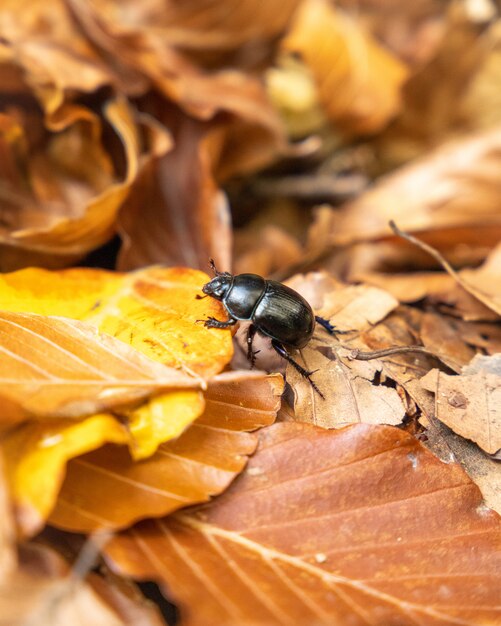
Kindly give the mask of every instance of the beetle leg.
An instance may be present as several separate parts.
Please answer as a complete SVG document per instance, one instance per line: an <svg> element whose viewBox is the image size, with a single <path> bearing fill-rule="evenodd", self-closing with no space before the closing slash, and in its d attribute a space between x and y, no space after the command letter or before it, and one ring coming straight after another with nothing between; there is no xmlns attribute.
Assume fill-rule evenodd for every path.
<svg viewBox="0 0 501 626"><path fill-rule="evenodd" d="M347 334L354 331L351 330L339 330L326 319L319 316L315 316L316 322L324 328L330 335Z"/></svg>
<svg viewBox="0 0 501 626"><path fill-rule="evenodd" d="M253 369L255 364L256 358L255 360L256 355L260 352L259 350L255 352L253 350L253 340L256 333L257 329L255 325L251 324L248 329L247 336L247 358L251 365L251 369Z"/></svg>
<svg viewBox="0 0 501 626"><path fill-rule="evenodd" d="M227 321L222 321L217 319L213 317L209 317L205 320L197 320L197 322L203 322L206 328L212 328L225 329L230 327L237 323L236 319L231 318Z"/></svg>
<svg viewBox="0 0 501 626"><path fill-rule="evenodd" d="M326 399L315 383L311 378L311 376L315 371L309 371L304 368L291 357L287 351L284 346L274 339L272 339L271 345L277 353L294 367L309 383L316 392L324 399Z"/></svg>

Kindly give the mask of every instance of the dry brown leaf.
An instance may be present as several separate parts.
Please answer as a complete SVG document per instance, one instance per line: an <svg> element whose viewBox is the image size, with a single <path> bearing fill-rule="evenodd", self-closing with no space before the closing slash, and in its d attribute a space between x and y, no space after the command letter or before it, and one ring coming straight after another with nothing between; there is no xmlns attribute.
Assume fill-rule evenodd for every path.
<svg viewBox="0 0 501 626"><path fill-rule="evenodd" d="M423 313L404 307L396 308L396 300L386 291L364 285L346 286L332 279L325 273L318 272L296 277L290 281L291 286L307 298L317 312L340 330L351 330L355 332L332 339L319 327L314 339L303 351L308 369L320 366L320 371L312 376L324 394L332 397L324 403L313 391L310 386L289 367L286 374L296 394L295 415L297 419L325 426L349 422L382 420L396 423L403 418L407 394L420 408L427 406L429 394L423 390L419 380L437 364L437 358L455 371L459 371L463 363L464 351L468 349L463 342L457 361L455 350L447 345L442 353L436 346L430 348L435 357L410 351L405 354L405 348L421 345L420 330L423 320ZM401 347L404 352L364 361L355 359L358 352L364 353ZM344 398L341 408L339 397ZM358 384L359 394L354 393Z"/></svg>
<svg viewBox="0 0 501 626"><path fill-rule="evenodd" d="M456 370L458 365L462 366L467 364L475 355L476 351L468 343L462 335L461 327L454 318L447 317L431 313L424 313L421 319L421 323L419 331L421 341L426 348L441 355L443 361L449 364L452 368Z"/></svg>
<svg viewBox="0 0 501 626"><path fill-rule="evenodd" d="M385 177L375 186L337 213L331 212L329 222L324 210L323 223L324 234L328 233L330 244L337 245L387 238L390 232L388 222L393 219L403 231L415 233L424 241L440 251L451 263L455 263L455 249L460 245L467 250L481 247L485 255L488 248L497 245L501 237L501 216L499 209L501 194L498 177L501 151L501 128L497 127L484 133L450 143ZM404 251L411 252L415 264L417 256L416 250L407 243L397 242Z"/></svg>
<svg viewBox="0 0 501 626"><path fill-rule="evenodd" d="M338 0L337 4L349 12L379 40L385 42L386 46L413 67L420 67L433 55L443 36L445 27L445 13L447 6L440 0L416 0L412 3L386 2L379 0L359 0L355 6L352 0Z"/></svg>
<svg viewBox="0 0 501 626"><path fill-rule="evenodd" d="M385 291L362 285L354 286L339 286L325 274L317 273L294 277L288 283L315 304L316 313L329 320L338 330L351 330L352 334L338 336L340 341L348 350L340 350L337 340L331 342L324 330L319 327L314 338L301 352L301 361L307 370L315 372L313 379L326 399L320 397L292 366L288 365L286 375L294 393L294 413L295 419L327 428L337 428L354 423L400 424L405 415L405 408L396 389L377 383L383 369L382 360L358 361L349 359L349 349L367 349L367 344L357 338L359 334L369 331L397 307L397 301Z"/></svg>
<svg viewBox="0 0 501 626"><path fill-rule="evenodd" d="M142 79L117 66L111 68L76 27L66 2L62 0L6 0L2 4L2 12L0 16L0 31L3 47L4 64L7 60L10 66L22 72L22 79L12 91L31 91L37 98L45 113L48 123L57 118L63 105L72 99L74 92L90 93L105 85L113 84L121 90L136 91ZM8 90L9 84L2 80L2 88Z"/></svg>
<svg viewBox="0 0 501 626"><path fill-rule="evenodd" d="M283 384L281 376L237 372L218 376L212 381L206 394L206 408L204 414L177 439L161 446L153 456L139 463L134 463L124 447L106 447L73 460L68 464L66 479L50 521L54 525L71 531L86 532L104 528L123 528L142 518L162 516L183 507L206 500L224 490L245 466L247 456L253 452L257 444L256 436L247 432L273 422L279 407Z"/></svg>
<svg viewBox="0 0 501 626"><path fill-rule="evenodd" d="M463 374L459 376L450 376L436 370L429 372L421 381L422 386L435 394L435 416L458 434L477 443L481 448L490 454L494 454L501 449L501 354L489 357L475 357L470 365L463 369Z"/></svg>
<svg viewBox="0 0 501 626"><path fill-rule="evenodd" d="M173 121L175 147L160 159L152 161L142 172L120 214L119 229L124 243L118 259L118 268L123 269L132 269L155 263L186 266L206 270L209 258L213 258L219 268L230 268L232 239L229 210L225 196L217 187L212 172L213 165L206 140L207 126L180 114Z"/></svg>
<svg viewBox="0 0 501 626"><path fill-rule="evenodd" d="M479 488L487 506L501 514L501 463L485 454L476 444L456 434L446 426L437 420L426 420L425 425L427 429L423 443L428 448L438 457L447 463L454 462L460 463L471 479ZM433 402L431 402L431 415L433 415Z"/></svg>
<svg viewBox="0 0 501 626"><path fill-rule="evenodd" d="M378 142L379 167L391 167L419 156L428 149L439 144L446 138L462 133L482 130L500 123L499 102L499 87L501 83L501 75L499 71L499 46L501 39L501 25L494 5L490 3L451 2L448 6L446 18L442 20L439 44L427 62L419 66L403 88L403 104L399 116ZM483 16L481 9L475 15L475 9L482 6L486 9Z"/></svg>
<svg viewBox="0 0 501 626"><path fill-rule="evenodd" d="M345 134L365 134L379 131L399 111L401 99L399 90L407 76L407 70L404 64L385 49L346 14L325 0L305 0L296 14L292 25L283 45L286 51L300 56L312 74L318 87L318 98L328 118Z"/></svg>
<svg viewBox="0 0 501 626"><path fill-rule="evenodd" d="M1 255L0 260L3 271L33 264L58 267L80 258L90 250L104 243L113 235L118 211L139 171L140 161L140 133L132 110L124 100L109 101L104 110L106 119L123 145L125 168L123 175L118 176L101 140L102 124L95 114L81 106L73 107L74 118L64 123L42 143L36 133L45 134L41 120L37 119L34 131L28 120L14 121L10 121L11 132L0 133L0 143L4 144L10 166L0 169L1 195L5 203L5 216L0 231Z"/></svg>
<svg viewBox="0 0 501 626"><path fill-rule="evenodd" d="M359 425L336 431L325 431L309 425L285 423L261 431L260 446L245 472L227 492L210 504L167 519L143 523L114 538L104 551L115 570L140 578L155 578L180 607L185 626L238 624L271 626L276 624L357 625L418 624L478 626L494 625L500 618L498 596L499 546L501 527L498 516L483 505L479 491L458 465L444 465L412 437L396 428Z"/></svg>
<svg viewBox="0 0 501 626"><path fill-rule="evenodd" d="M315 371L313 379L325 398L320 397L306 380L291 366L287 366L286 377L293 390L295 419L326 428L339 428L353 423L382 424L396 425L401 423L405 415L405 409L397 390L373 383L382 369L378 362L357 362L324 356L320 350L324 345L313 340L302 352L301 364L309 371Z"/></svg>

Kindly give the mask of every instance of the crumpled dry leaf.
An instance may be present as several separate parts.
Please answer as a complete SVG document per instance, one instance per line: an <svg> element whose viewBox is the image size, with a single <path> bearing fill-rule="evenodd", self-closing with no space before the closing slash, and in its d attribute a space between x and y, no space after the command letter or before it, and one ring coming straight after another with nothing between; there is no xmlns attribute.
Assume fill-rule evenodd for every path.
<svg viewBox="0 0 501 626"><path fill-rule="evenodd" d="M312 74L318 87L318 98L327 116L343 134L365 134L379 131L399 110L401 101L400 89L407 76L407 69L402 62L385 49L346 14L325 0L304 0L294 18L293 24L283 44L284 49L293 54L300 56Z"/></svg>
<svg viewBox="0 0 501 626"><path fill-rule="evenodd" d="M123 242L118 261L118 268L126 270L156 263L186 266L206 270L209 258L213 258L219 268L229 268L231 261L231 221L225 196L217 187L212 174L213 165L207 141L207 126L180 114L172 122L174 129L174 148L158 160L153 160L142 172L120 214L119 229Z"/></svg>
<svg viewBox="0 0 501 626"><path fill-rule="evenodd" d="M419 334L426 318L422 312L403 306L396 309L396 302L389 293L362 285L348 287L332 279L323 271L293 278L290 284L311 302L315 310L340 330L354 330L351 334L330 337L319 327L314 338L302 352L310 369L318 361L323 369L312 375L323 394L336 396L324 402L313 391L308 383L288 367L287 373L296 397L294 416L300 421L308 421L324 426L342 425L347 422L383 420L397 423L403 417L404 407L412 414L416 405L422 410L428 410L430 394L421 387L420 379L440 361L455 371L460 371L466 355L471 356L469 346L455 336L447 341L445 336L443 351L432 345L428 354ZM401 349L401 354L388 354L368 361L356 359L367 353L390 349ZM352 405L348 411L337 410L340 397L344 399L344 407ZM361 398L352 391L357 385L362 388ZM408 349L415 346L424 353ZM339 386L332 388L332 379ZM371 381L371 389L365 381ZM291 419L288 411L286 419Z"/></svg>
<svg viewBox="0 0 501 626"><path fill-rule="evenodd" d="M288 365L286 375L294 393L294 413L296 419L327 428L340 427L355 423L399 424L405 416L405 408L396 390L383 385L373 384L379 377L382 369L381 363L377 361L350 361L347 357L350 348L354 347L351 333L346 340L343 334L338 339L349 348L344 357L339 350L325 355L328 336L319 326L315 336L301 352L301 360L306 370L315 371L313 379L326 399L321 398L310 385L292 366ZM322 290L330 283L327 279L321 287L321 274L296 277L287 283L304 295L309 290L319 288L312 301L322 298L321 306L315 312L327 319L339 330L350 330L358 334L370 329L395 309L398 303L392 296L381 290L361 285L335 288L335 283L331 281L329 291Z"/></svg>
<svg viewBox="0 0 501 626"><path fill-rule="evenodd" d="M284 30L299 0L291 0L280 4L281 11L272 11L273 4L257 5L251 9L234 0L225 0L226 10L217 2L210 0L201 7L199 2L191 2L180 5L166 5L158 0L144 5L128 2L128 10L123 10L122 3L115 0L104 2L83 2L79 0L67 0L72 11L89 40L106 56L110 55L116 62L141 72L169 99L178 103L190 114L201 119L209 119L220 109L237 114L244 112L247 105L245 93L251 84L258 85L255 79L237 71L230 66L239 62L238 48L250 38L254 41L257 34L262 35L261 41L270 53L274 38ZM209 58L204 52L235 49L234 64L231 60L224 63L228 69L210 71L210 63L206 69L200 65ZM262 57L254 60L244 49L240 59L246 66L262 63ZM190 52L200 53L194 58L190 56ZM245 55L249 62L245 64ZM238 31L234 30L239 23Z"/></svg>
<svg viewBox="0 0 501 626"><path fill-rule="evenodd" d="M450 143L387 176L372 188L338 212L324 210L321 217L323 232L331 245L342 245L387 238L390 232L389 221L393 219L402 231L417 233L419 238L440 251L450 263L455 264L457 256L463 261L468 262L468 254L478 261L474 251L480 247L484 256L489 247L497 245L501 237L501 215L499 211L501 196L498 175L501 159L501 130L499 126L486 132ZM407 242L396 241L402 260L393 259L393 269L410 259L413 264L429 261Z"/></svg>
<svg viewBox="0 0 501 626"><path fill-rule="evenodd" d="M388 169L417 157L427 150L458 134L486 129L500 123L501 117L499 112L501 75L499 69L499 46L501 39L501 25L496 9L492 3L453 2L448 4L446 19L442 20L440 38L433 55L412 74L402 91L403 104L398 116L389 129L377 140L378 166ZM484 15L480 10L475 14L474 6L486 8Z"/></svg>
<svg viewBox="0 0 501 626"><path fill-rule="evenodd" d="M456 462L460 463L471 479L479 488L487 506L501 515L501 463L485 454L476 444L456 434L444 424L433 418L433 401L428 415L431 419L424 418L420 420L426 428L426 436L423 440L424 445L445 463Z"/></svg>
<svg viewBox="0 0 501 626"><path fill-rule="evenodd" d="M380 41L383 41L388 48L413 67L420 67L433 56L442 39L446 23L445 14L447 6L440 0L416 0L411 3L404 3L382 2L378 0L358 0L356 7L351 0L338 0L337 4L354 15L360 23Z"/></svg>
<svg viewBox="0 0 501 626"><path fill-rule="evenodd" d="M501 355L486 357L476 356L467 367L463 368L463 373L459 376L450 376L436 370L429 372L421 381L422 386L435 394L435 416L458 434L477 443L485 451L490 454L494 454L501 449Z"/></svg>
<svg viewBox="0 0 501 626"><path fill-rule="evenodd" d="M208 505L162 520L145 522L111 540L104 550L114 570L140 578L155 578L181 608L184 625L217 624L273 625L278 624L396 624L403 626L421 624L474 626L494 624L499 618L497 573L501 564L496 554L501 528L498 516L482 505L480 493L458 465L444 465L408 434L391 427L358 425L337 431L325 431L306 424L277 424L260 432L260 448L250 461L246 471L227 492ZM271 499L280 500L281 506L270 506ZM471 535L475 535L475 552L471 548Z"/></svg>
<svg viewBox="0 0 501 626"><path fill-rule="evenodd" d="M2 196L4 200L4 218L0 234L1 251L0 262L4 271L32 264L46 265L50 267L62 266L81 257L90 250L106 242L114 233L118 211L139 171L140 161L140 135L131 107L122 99L107 102L104 111L105 117L122 143L124 151L125 171L120 176L115 173L113 164L101 141L101 122L97 115L81 106L72 109L73 119L62 124L57 133L51 134L43 144L26 122L3 116L4 126L0 139L7 153L7 159L0 171ZM38 128L37 133L44 133L43 128ZM35 125L40 126L42 120L37 120Z"/></svg>
<svg viewBox="0 0 501 626"><path fill-rule="evenodd" d="M49 125L58 118L62 106L73 99L73 93L91 93L103 86L113 84L121 91L133 93L144 87L144 79L122 67L109 65L77 28L65 0L5 0L2 4L2 12L0 16L0 32L2 43L0 54L4 66L19 70L23 77L15 86L2 80L2 88L12 92L29 91L35 95L43 109Z"/></svg>
<svg viewBox="0 0 501 626"><path fill-rule="evenodd" d="M73 460L68 464L66 478L50 520L51 524L70 531L87 532L104 528L123 528L142 518L162 516L183 507L206 500L225 489L245 465L248 455L254 451L257 444L256 436L247 432L272 423L279 408L283 385L282 376L243 372L234 372L213 378L205 395L206 405L204 414L176 440L163 444L153 456L139 463L134 463L124 447L108 446Z"/></svg>

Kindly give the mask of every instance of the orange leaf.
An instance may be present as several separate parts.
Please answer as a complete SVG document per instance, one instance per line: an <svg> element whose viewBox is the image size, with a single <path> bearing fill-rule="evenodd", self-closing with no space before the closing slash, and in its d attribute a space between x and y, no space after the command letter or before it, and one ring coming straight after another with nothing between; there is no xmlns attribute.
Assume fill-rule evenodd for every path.
<svg viewBox="0 0 501 626"><path fill-rule="evenodd" d="M156 579L181 609L185 626L244 624L251 626L294 624L312 624L330 626L334 624L414 626L418 624L478 626L498 623L500 615L498 574L501 525L498 516L483 505L481 495L459 466L443 464L406 433L391 427L357 425L338 431L326 431L307 425L284 422L261 431L259 451L250 461L247 470L224 494L209 504L162 520L144 522L113 539L104 550L115 570L140 578Z"/></svg>
<svg viewBox="0 0 501 626"><path fill-rule="evenodd" d="M312 73L318 86L318 97L327 115L339 128L341 132L351 134L364 134L379 131L397 113L401 105L400 89L407 76L407 69L401 62L368 34L363 32L357 24L326 0L305 0L296 14L293 25L284 45L287 50L300 55Z"/></svg>
<svg viewBox="0 0 501 626"><path fill-rule="evenodd" d="M214 378L206 394L206 409L202 416L176 440L162 445L153 456L139 463L134 463L124 448L106 447L71 461L68 466L68 473L55 509L50 519L52 524L68 530L83 532L104 528L122 528L146 517L164 515L181 507L207 500L225 489L245 465L247 456L253 452L258 438L246 432L273 422L279 407L283 384L281 376L234 372Z"/></svg>

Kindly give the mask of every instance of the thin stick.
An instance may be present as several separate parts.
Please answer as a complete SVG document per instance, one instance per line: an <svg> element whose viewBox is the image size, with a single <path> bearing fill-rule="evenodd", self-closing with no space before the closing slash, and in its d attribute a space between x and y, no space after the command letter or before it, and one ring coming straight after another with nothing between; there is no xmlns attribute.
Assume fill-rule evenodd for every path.
<svg viewBox="0 0 501 626"><path fill-rule="evenodd" d="M458 284L470 294L491 310L501 315L501 308L486 294L477 289L466 281L460 275L439 252L429 245L415 237L405 232L398 228L394 221L390 220L389 225L395 234L415 245L435 258L448 274L454 278Z"/></svg>
<svg viewBox="0 0 501 626"><path fill-rule="evenodd" d="M443 361L443 359L438 355L421 346L398 346L395 347L367 352L362 351L357 348L348 348L350 352L349 358L355 360L367 361L394 355L397 354L404 354L416 352L425 354L439 360Z"/></svg>

